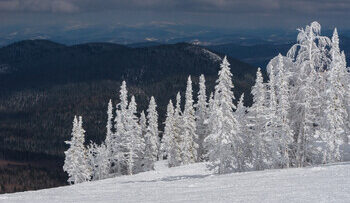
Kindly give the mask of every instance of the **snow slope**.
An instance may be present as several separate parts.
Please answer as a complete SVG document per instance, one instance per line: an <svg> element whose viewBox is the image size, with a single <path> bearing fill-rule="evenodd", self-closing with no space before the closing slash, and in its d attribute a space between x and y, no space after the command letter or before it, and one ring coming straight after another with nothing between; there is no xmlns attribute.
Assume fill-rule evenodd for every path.
<svg viewBox="0 0 350 203"><path fill-rule="evenodd" d="M156 166L156 170L131 176L126 176L75 185L43 190L0 195L0 202L33 202L37 203L56 202L160 202L273 202L350 202L350 162L341 163L309 168L299 168L239 173L223 175L212 175L206 168L204 163L193 164L169 169L165 165L165 161L159 161Z"/></svg>

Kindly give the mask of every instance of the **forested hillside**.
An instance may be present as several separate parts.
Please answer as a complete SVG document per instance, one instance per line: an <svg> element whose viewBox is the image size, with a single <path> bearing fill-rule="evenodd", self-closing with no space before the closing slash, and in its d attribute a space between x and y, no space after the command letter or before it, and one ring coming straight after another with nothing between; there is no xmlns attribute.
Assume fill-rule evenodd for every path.
<svg viewBox="0 0 350 203"><path fill-rule="evenodd" d="M176 95L177 91L185 91L187 75L192 75L194 84L198 84L198 77L203 72L206 76L208 89L212 90L221 61L222 55L218 56L200 47L184 43L140 48L131 48L119 45L106 43L96 43L68 46L44 40L32 40L15 43L0 49L0 130L1 156L7 160L56 160L57 169L63 166L63 152L67 147L64 142L70 138L72 117L76 114L84 116L84 123L87 133L87 140L92 140L98 143L105 138L105 128L107 105L109 99L117 100L119 88L122 80L127 80L129 92L135 96L139 111L145 110L151 95L155 96L160 117L159 124L163 124L167 101ZM256 68L229 57L236 87L237 97L243 90L248 96L254 80Z"/></svg>

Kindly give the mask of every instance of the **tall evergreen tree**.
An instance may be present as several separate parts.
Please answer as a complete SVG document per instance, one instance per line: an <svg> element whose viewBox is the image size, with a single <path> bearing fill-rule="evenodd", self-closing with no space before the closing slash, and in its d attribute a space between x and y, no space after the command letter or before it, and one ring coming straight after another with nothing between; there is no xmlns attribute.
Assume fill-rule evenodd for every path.
<svg viewBox="0 0 350 203"><path fill-rule="evenodd" d="M240 132L239 136L242 138L243 142L242 146L240 146L244 155L244 156L242 159L242 170L246 171L247 169L248 171L248 166L250 163L246 156L250 153L250 143L248 134L247 119L247 113L248 109L245 105L244 107L244 93L243 93L240 98L237 104L237 108L235 112L235 116L239 124L240 128Z"/></svg>
<svg viewBox="0 0 350 203"><path fill-rule="evenodd" d="M205 138L209 133L208 124L206 121L208 118L208 105L206 93L205 78L203 74L202 74L199 79L199 85L198 100L196 105L195 106L196 112L195 110L196 116L196 134L198 135L198 139L196 141L198 145L198 160L203 160L203 155L206 154L203 144Z"/></svg>
<svg viewBox="0 0 350 203"><path fill-rule="evenodd" d="M175 106L173 122L174 122L174 127L173 131L174 135L174 152L172 156L171 162L171 166L178 166L182 164L182 158L181 156L183 148L183 144L184 140L183 140L181 135L183 130L183 123L181 105L181 96L179 92L178 91L176 98L176 106Z"/></svg>
<svg viewBox="0 0 350 203"><path fill-rule="evenodd" d="M267 93L267 99L266 110L265 115L267 119L267 123L265 125L265 129L263 137L266 140L265 145L266 143L265 150L266 154L265 155L267 161L270 168L274 168L278 167L280 160L281 160L280 153L278 153L279 142L278 131L279 123L277 115L277 101L276 90L275 86L277 82L275 78L275 73L273 64L269 66L270 70Z"/></svg>
<svg viewBox="0 0 350 203"><path fill-rule="evenodd" d="M125 124L126 130L126 135L125 133L126 138L127 152L127 173L130 175L134 173L134 170L138 172L142 171L140 163L144 155L143 154L145 146L145 144L142 135L141 127L140 127L138 118L136 114L137 114L137 106L134 95L132 96L127 110L126 125Z"/></svg>
<svg viewBox="0 0 350 203"><path fill-rule="evenodd" d="M290 161L291 163L290 156L291 156L290 151L291 146L293 142L293 132L290 121L289 116L289 112L291 107L290 104L290 95L289 80L290 74L286 68L283 63L283 58L280 53L278 56L278 66L275 67L278 69L277 79L278 77L279 91L278 98L279 104L278 102L277 117L277 121L279 124L279 129L277 133L279 141L279 151L281 155L280 166L283 167L290 167Z"/></svg>
<svg viewBox="0 0 350 203"><path fill-rule="evenodd" d="M328 80L328 90L326 91L327 95L327 103L325 111L326 115L326 122L324 125L324 133L322 137L327 144L327 148L322 152L324 152L323 161L324 163L340 161L341 159L340 151L339 149L345 138L346 126L344 118L348 118L346 107L344 103L346 94L346 87L343 83L343 77L348 73L345 73L345 67L343 67L342 58L339 48L339 40L336 28L332 38L332 46L331 51L332 57L332 61L330 69L328 72L329 75Z"/></svg>
<svg viewBox="0 0 350 203"><path fill-rule="evenodd" d="M146 140L145 157L145 162L146 160L145 166L147 170L154 170L154 162L157 161L158 151L159 142L158 121L158 114L156 110L157 105L156 104L154 97L152 96L150 100L149 106L147 110L147 114L148 126L146 135L145 140Z"/></svg>
<svg viewBox="0 0 350 203"><path fill-rule="evenodd" d="M63 170L68 173L69 178L67 183L74 184L89 181L91 177L91 171L88 162L87 156L87 152L84 146L85 136L85 131L82 127L82 117L80 116L78 120L75 115L73 122L72 137L70 141L66 141L65 143L71 145L66 152L65 150L65 160Z"/></svg>
<svg viewBox="0 0 350 203"><path fill-rule="evenodd" d="M114 133L112 127L113 129L113 107L112 100L110 99L108 104L107 115L107 123L106 128L107 132L106 133L105 144L107 152L106 157L107 155L107 160L109 163L109 169L110 171L111 163L114 159L113 154L114 148L113 150L114 144L115 135Z"/></svg>
<svg viewBox="0 0 350 203"><path fill-rule="evenodd" d="M211 133L205 140L208 144L209 147L208 152L210 164L219 174L235 171L242 171L243 169L242 162L244 155L241 147L243 142L240 136L240 129L239 124L235 117L233 112L236 108L233 103L234 95L232 91L233 87L232 80L232 75L230 71L229 64L225 56L220 66L221 68L215 89L213 109L216 109L211 114L209 121L213 127L213 131Z"/></svg>
<svg viewBox="0 0 350 203"><path fill-rule="evenodd" d="M181 134L183 142L182 157L182 164L186 164L193 163L197 161L197 153L198 145L195 141L198 137L196 133L196 129L195 112L193 106L192 85L191 77L189 76L188 78L186 91L185 98L185 106L183 114L183 127L182 134Z"/></svg>
<svg viewBox="0 0 350 203"><path fill-rule="evenodd" d="M249 132L249 139L251 148L251 152L248 156L254 171L255 170L262 170L270 167L269 159L268 155L269 155L267 147L268 146L267 141L265 136L266 132L266 125L268 118L266 115L267 108L266 105L266 88L263 82L262 74L260 68L258 68L255 84L252 88L251 92L253 96L253 104L250 108L247 116L247 120L249 129L248 134Z"/></svg>
<svg viewBox="0 0 350 203"><path fill-rule="evenodd" d="M164 125L165 123L164 131L162 139L161 150L162 157L167 157L167 159L169 167L175 166L176 160L173 159L176 157L177 150L176 149L174 132L175 132L174 126L175 128L174 117L174 107L172 102L170 99L167 109L166 119Z"/></svg>
<svg viewBox="0 0 350 203"><path fill-rule="evenodd" d="M127 92L126 83L124 80L120 88L120 93L119 97L120 101L116 106L115 128L115 132L113 142L113 152L112 156L113 158L112 163L113 167L111 169L112 173L116 173L116 174L120 175L124 173L123 168L127 168L126 163L127 163L126 158L126 154L128 151L128 149L126 137L126 125L127 115L128 99Z"/></svg>

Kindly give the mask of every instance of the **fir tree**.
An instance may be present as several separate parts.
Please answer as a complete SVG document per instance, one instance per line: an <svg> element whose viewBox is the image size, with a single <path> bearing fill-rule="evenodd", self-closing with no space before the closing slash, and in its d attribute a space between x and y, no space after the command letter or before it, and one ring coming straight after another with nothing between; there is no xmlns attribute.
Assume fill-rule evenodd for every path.
<svg viewBox="0 0 350 203"><path fill-rule="evenodd" d="M207 125L206 121L208 118L208 105L206 93L205 79L204 75L201 75L199 79L199 85L198 100L196 106L195 104L196 112L196 134L198 135L198 139L196 141L198 145L198 158L200 161L204 159L203 155L206 154L203 144L205 137L209 134L208 123Z"/></svg>
<svg viewBox="0 0 350 203"><path fill-rule="evenodd" d="M209 126L213 126L213 130L209 136L205 140L208 144L209 148L208 154L211 167L215 169L219 174L235 171L242 171L244 167L242 163L244 156L241 146L243 141L240 136L240 129L239 124L235 117L233 112L236 108L233 102L234 96L232 90L233 86L231 77L232 77L229 66L230 65L225 56L221 65L221 68L215 89L213 109L216 109L211 113L209 122L213 123Z"/></svg>
<svg viewBox="0 0 350 203"><path fill-rule="evenodd" d="M156 110L157 105L156 104L154 97L152 95L147 112L148 127L145 139L146 141L145 158L145 162L146 160L145 166L147 170L154 170L154 162L157 161L158 151L159 139L158 134L159 136L158 129L158 114Z"/></svg>
<svg viewBox="0 0 350 203"><path fill-rule="evenodd" d="M65 150L65 162L63 168L64 171L68 173L69 178L67 183L74 184L89 181L91 177L91 170L88 163L87 152L84 146L84 142L85 132L82 126L82 118L80 115L79 121L75 115L73 122L72 137L70 141L66 141L65 143L71 145L66 152Z"/></svg>
<svg viewBox="0 0 350 203"><path fill-rule="evenodd" d="M197 138L196 129L195 114L193 106L192 85L191 77L189 76L188 78L186 91L185 98L185 106L183 114L183 122L181 138L183 140L182 157L182 164L186 164L193 163L197 161L197 151L198 145L195 141Z"/></svg>
<svg viewBox="0 0 350 203"><path fill-rule="evenodd" d="M162 157L166 157L168 162L169 167L175 166L176 160L173 159L176 157L177 150L176 152L175 140L174 131L175 133L174 124L174 107L172 101L170 100L168 105L167 107L167 111L165 123L164 132L162 139L161 149Z"/></svg>
<svg viewBox="0 0 350 203"><path fill-rule="evenodd" d="M268 144L265 136L266 132L266 124L268 120L266 113L267 109L266 104L266 88L263 82L262 74L260 68L258 68L255 84L252 88L251 92L253 96L253 104L250 108L247 116L247 120L249 129L248 133L249 135L249 139L251 148L251 152L248 156L254 171L255 170L262 170L270 167L269 158L268 147L267 149Z"/></svg>

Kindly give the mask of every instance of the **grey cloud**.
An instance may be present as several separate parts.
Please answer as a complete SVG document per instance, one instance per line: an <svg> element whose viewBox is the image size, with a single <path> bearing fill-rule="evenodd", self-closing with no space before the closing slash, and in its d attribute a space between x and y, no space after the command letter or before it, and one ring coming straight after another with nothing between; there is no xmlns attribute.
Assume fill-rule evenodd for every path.
<svg viewBox="0 0 350 203"><path fill-rule="evenodd" d="M79 10L79 9L76 5L75 6L73 1L67 0L0 0L0 11L5 11L9 12L14 11L19 12L17 11L32 12L51 12L55 13L60 12L74 12Z"/></svg>
<svg viewBox="0 0 350 203"><path fill-rule="evenodd" d="M135 10L150 11L155 13L165 11L173 12L204 13L219 13L267 15L273 15L286 12L292 13L315 14L322 14L326 12L341 13L347 12L350 8L350 0L263 0L0 0L0 11L5 11L10 12L14 11L35 12L52 12L57 13L62 12L66 13L79 12L101 11L110 10Z"/></svg>

